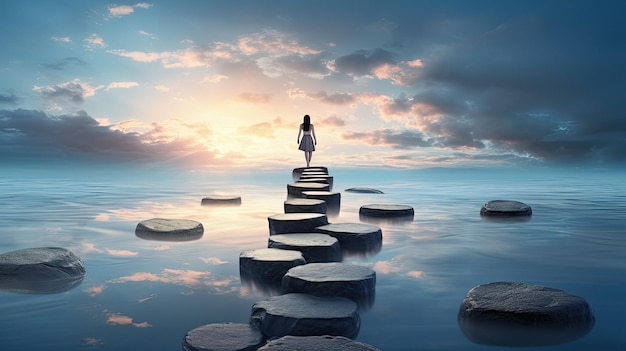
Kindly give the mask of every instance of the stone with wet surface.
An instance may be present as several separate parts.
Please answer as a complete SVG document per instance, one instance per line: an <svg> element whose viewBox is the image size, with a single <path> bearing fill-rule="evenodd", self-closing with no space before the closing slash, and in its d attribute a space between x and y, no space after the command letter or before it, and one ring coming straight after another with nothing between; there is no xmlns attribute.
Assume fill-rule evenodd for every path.
<svg viewBox="0 0 626 351"><path fill-rule="evenodd" d="M286 213L284 214L278 214L268 217L270 235L281 234L315 232L315 228L328 224L328 220L326 214L314 213Z"/></svg>
<svg viewBox="0 0 626 351"><path fill-rule="evenodd" d="M43 294L63 292L69 290L80 283L84 277L86 272L82 259L68 249L56 247L38 247L18 250L0 254L0 289L12 292Z"/></svg>
<svg viewBox="0 0 626 351"><path fill-rule="evenodd" d="M339 262L342 258L340 246L337 239L329 235L316 233L293 233L293 234L271 235L268 241L268 247L287 250L293 250L300 251L304 257L307 263L316 262Z"/></svg>
<svg viewBox="0 0 626 351"><path fill-rule="evenodd" d="M310 191L326 191L330 190L330 185L326 183L304 182L298 182L292 183L287 185L288 196L293 197L300 197L300 198L304 197L303 192Z"/></svg>
<svg viewBox="0 0 626 351"><path fill-rule="evenodd" d="M203 198L201 201L201 206L237 206L241 205L241 197L233 195L211 195Z"/></svg>
<svg viewBox="0 0 626 351"><path fill-rule="evenodd" d="M252 307L250 322L254 326L258 326L267 337L274 338L288 335L301 336L313 336L332 335L353 338L358 334L360 327L360 318L357 305L354 301L341 297L318 297L306 294L292 293L271 297L266 300L255 303Z"/></svg>
<svg viewBox="0 0 626 351"><path fill-rule="evenodd" d="M337 238L342 248L342 251L347 251L353 253L360 253L367 254L379 252L382 247L382 231L380 227L374 225L359 223L346 223L333 223L315 228L315 232L327 234Z"/></svg>
<svg viewBox="0 0 626 351"><path fill-rule="evenodd" d="M183 338L182 347L183 351L248 351L257 350L260 346L264 345L266 339L259 329L254 327L249 324L237 323L218 323L214 324L210 324L198 327L188 332Z"/></svg>
<svg viewBox="0 0 626 351"><path fill-rule="evenodd" d="M279 285L285 273L290 269L296 266L306 264L306 261L301 252L293 250L285 250L274 248L265 248L261 249L249 250L241 252L239 257L240 273L243 279L247 279L254 283L272 285Z"/></svg>
<svg viewBox="0 0 626 351"><path fill-rule="evenodd" d="M391 204L368 204L360 207L359 214L364 216L377 217L410 217L414 216L414 211L413 207L407 205Z"/></svg>
<svg viewBox="0 0 626 351"><path fill-rule="evenodd" d="M318 296L342 296L353 300L362 307L368 308L373 305L375 296L376 276L376 272L370 268L358 265L339 263L309 263L309 264L291 268L285 275L282 280L282 289L283 293L305 293Z"/></svg>
<svg viewBox="0 0 626 351"><path fill-rule="evenodd" d="M204 229L202 223L193 220L181 219L173 219L156 218L139 222L134 233L141 238L150 240L171 241L187 241L196 240L202 237Z"/></svg>
<svg viewBox="0 0 626 351"><path fill-rule="evenodd" d="M311 199L295 198L284 201L284 213L318 213L325 214L327 210L327 206L325 201L316 199Z"/></svg>
<svg viewBox="0 0 626 351"><path fill-rule="evenodd" d="M341 201L341 193L337 192L327 191L305 191L302 193L304 198L309 199L316 199L325 201L327 206L327 214L333 216L338 215L340 211Z"/></svg>
<svg viewBox="0 0 626 351"><path fill-rule="evenodd" d="M482 344L509 346L534 346L558 344L577 339L588 333L592 328L595 322L595 316L589 305L584 299L561 290L543 286L512 282L495 282L477 286L471 289L461 303L458 315L458 322L463 332L470 340Z"/></svg>
<svg viewBox="0 0 626 351"><path fill-rule="evenodd" d="M350 188L344 190L347 192L357 193L370 194L382 194L384 193L380 190L372 188L364 187L354 187Z"/></svg>
<svg viewBox="0 0 626 351"><path fill-rule="evenodd" d="M292 351L296 350L301 351L317 351L321 350L328 351L379 351L381 350L371 345L360 342L341 336L290 336L288 335L269 342L264 346L258 349L258 351Z"/></svg>
<svg viewBox="0 0 626 351"><path fill-rule="evenodd" d="M325 181L324 183L328 184L330 187L331 188L333 187L334 177L329 175L303 175L297 180L299 181L305 179L317 178L318 179L325 179Z"/></svg>
<svg viewBox="0 0 626 351"><path fill-rule="evenodd" d="M524 203L516 201L502 200L493 200L488 202L483 205L480 211L481 216L532 216L532 210L530 206Z"/></svg>

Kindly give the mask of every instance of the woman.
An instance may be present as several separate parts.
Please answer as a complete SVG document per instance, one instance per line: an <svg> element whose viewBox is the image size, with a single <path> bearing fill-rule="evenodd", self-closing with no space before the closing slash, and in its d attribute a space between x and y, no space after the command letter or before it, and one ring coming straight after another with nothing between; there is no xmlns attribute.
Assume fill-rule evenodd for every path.
<svg viewBox="0 0 626 351"><path fill-rule="evenodd" d="M299 150L303 150L305 154L305 158L308 168L312 157L312 152L315 151L316 139L314 128L313 124L310 123L310 116L305 114L302 125L301 123L297 139L297 143L299 143ZM302 140L300 138L302 134Z"/></svg>

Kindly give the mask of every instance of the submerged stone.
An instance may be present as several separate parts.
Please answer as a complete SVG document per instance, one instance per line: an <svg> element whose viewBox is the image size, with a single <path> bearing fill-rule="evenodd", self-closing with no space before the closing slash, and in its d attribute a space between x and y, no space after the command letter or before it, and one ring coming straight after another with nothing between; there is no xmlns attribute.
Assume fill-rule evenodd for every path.
<svg viewBox="0 0 626 351"><path fill-rule="evenodd" d="M297 183L288 184L287 186L288 196L293 197L304 197L302 192L309 191L328 191L330 188L329 184L324 183L304 182L295 182Z"/></svg>
<svg viewBox="0 0 626 351"><path fill-rule="evenodd" d="M367 255L376 253L380 251L382 247L382 231L380 227L374 225L359 223L334 223L315 228L315 232L327 234L337 238L344 254L353 255Z"/></svg>
<svg viewBox="0 0 626 351"><path fill-rule="evenodd" d="M270 235L278 234L314 232L317 227L328 224L328 220L326 214L314 213L286 213L284 214L278 214L268 217Z"/></svg>
<svg viewBox="0 0 626 351"><path fill-rule="evenodd" d="M201 326L190 331L183 337L182 346L183 351L252 351L256 350L265 343L265 338L259 329L254 327L249 324L237 323L218 323Z"/></svg>
<svg viewBox="0 0 626 351"><path fill-rule="evenodd" d="M363 222L374 224L399 224L412 222L414 218L414 211L413 207L407 205L389 204L370 204L361 206L359 213L359 219Z"/></svg>
<svg viewBox="0 0 626 351"><path fill-rule="evenodd" d="M8 252L0 255L0 289L12 292L42 294L63 292L69 290L81 282L86 272L83 261L70 250L57 247L42 247L38 248L30 248Z"/></svg>
<svg viewBox="0 0 626 351"><path fill-rule="evenodd" d="M196 240L202 237L204 229L202 223L196 221L184 219L173 219L153 218L155 219L146 220L139 223L136 228L135 233L138 237L149 240L170 241L189 241Z"/></svg>
<svg viewBox="0 0 626 351"><path fill-rule="evenodd" d="M249 250L241 252L239 257L240 275L242 282L268 291L277 290L281 283L282 278L287 271L295 266L307 264L301 252L293 250L285 250L274 248L265 248L263 249Z"/></svg>
<svg viewBox="0 0 626 351"><path fill-rule="evenodd" d="M253 326L258 326L267 337L274 338L288 335L301 336L314 336L329 335L344 336L350 338L356 337L360 328L360 318L356 303L346 298L340 297L318 297L306 294L291 293L272 297L266 300L255 303L252 307L250 322Z"/></svg>
<svg viewBox="0 0 626 351"><path fill-rule="evenodd" d="M339 243L337 239L329 235L316 233L296 233L290 234L274 235L270 236L267 247L288 250L293 250L300 251L304 257L307 263L316 262L336 262L341 261L342 257Z"/></svg>
<svg viewBox="0 0 626 351"><path fill-rule="evenodd" d="M212 195L203 198L201 202L201 206L237 206L241 205L241 196L223 195Z"/></svg>
<svg viewBox="0 0 626 351"><path fill-rule="evenodd" d="M302 193L304 198L309 199L316 199L325 201L327 206L327 214L331 216L336 216L340 213L341 197L341 193L337 192L327 191L305 191Z"/></svg>
<svg viewBox="0 0 626 351"><path fill-rule="evenodd" d="M488 202L483 205L480 211L481 216L532 216L532 210L530 206L521 202L516 201L502 200L493 200Z"/></svg>
<svg viewBox="0 0 626 351"><path fill-rule="evenodd" d="M379 351L381 350L373 346L340 336L331 336L327 335L323 336L290 336L288 335L269 342L264 346L258 349L260 351L292 351L296 350L301 351Z"/></svg>
<svg viewBox="0 0 626 351"><path fill-rule="evenodd" d="M345 189L346 192L358 193L377 194L383 194L383 192L377 189L370 188L364 187L355 187L351 188Z"/></svg>
<svg viewBox="0 0 626 351"><path fill-rule="evenodd" d="M562 290L542 286L511 282L495 282L474 287L467 294L461 304L458 315L458 322L461 329L468 339L474 342L482 344L506 346L535 346L559 344L577 339L585 335L592 329L595 322L595 317L588 303L582 298L568 293Z"/></svg>
<svg viewBox="0 0 626 351"><path fill-rule="evenodd" d="M284 275L282 282L282 289L283 293L305 293L318 296L341 296L354 300L361 308L368 308L372 306L375 298L376 272L369 268L363 266L340 263L310 263L305 265L292 268Z"/></svg>
<svg viewBox="0 0 626 351"><path fill-rule="evenodd" d="M284 209L285 213L318 213L325 214L327 210L327 206L325 201L316 199L308 199L299 198L295 199L291 199L284 201Z"/></svg>

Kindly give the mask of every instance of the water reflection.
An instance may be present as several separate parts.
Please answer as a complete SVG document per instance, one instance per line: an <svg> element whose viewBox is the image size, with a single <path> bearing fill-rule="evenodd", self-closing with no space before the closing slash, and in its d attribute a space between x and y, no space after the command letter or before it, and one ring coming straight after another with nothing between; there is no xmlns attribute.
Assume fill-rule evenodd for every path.
<svg viewBox="0 0 626 351"><path fill-rule="evenodd" d="M400 225L409 224L414 221L414 214L403 216L395 216L391 217L387 216L388 217L380 216L368 216L363 214L359 214L360 221L365 223L379 225Z"/></svg>
<svg viewBox="0 0 626 351"><path fill-rule="evenodd" d="M52 294L66 292L81 284L83 280L84 276L81 276L76 278L54 279L48 279L44 277L9 276L3 274L0 278L0 290L16 293L29 294Z"/></svg>

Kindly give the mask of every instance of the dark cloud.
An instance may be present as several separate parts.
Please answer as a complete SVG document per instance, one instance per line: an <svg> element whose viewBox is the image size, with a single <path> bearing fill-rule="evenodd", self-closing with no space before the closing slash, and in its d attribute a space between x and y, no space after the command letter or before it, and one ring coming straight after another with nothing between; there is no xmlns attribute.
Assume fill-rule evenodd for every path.
<svg viewBox="0 0 626 351"><path fill-rule="evenodd" d="M327 126L340 127L345 126L345 121L341 118L336 116L332 116L321 120L320 124Z"/></svg>
<svg viewBox="0 0 626 351"><path fill-rule="evenodd" d="M358 76L363 76L371 74L378 67L388 64L395 65L394 55L389 51L379 48L372 51L360 50L348 55L342 56L335 59L335 69L341 73L352 74Z"/></svg>
<svg viewBox="0 0 626 351"><path fill-rule="evenodd" d="M0 110L0 156L7 160L60 158L69 160L80 159L134 162L185 162L194 161L206 163L215 160L214 155L192 141L185 139L158 138L160 125L153 125L154 129L143 134L122 132L100 124L85 112L81 111L74 115L51 116L41 111L19 109L15 110Z"/></svg>
<svg viewBox="0 0 626 351"><path fill-rule="evenodd" d="M89 87L77 81L73 81L58 85L54 85L45 87L37 87L34 89L41 94L43 98L50 100L69 100L74 103L80 104L84 102L87 95L91 94Z"/></svg>
<svg viewBox="0 0 626 351"><path fill-rule="evenodd" d="M433 146L433 140L426 139L422 133L410 130L396 131L387 129L368 132L351 132L342 134L343 139L352 141L363 142L369 145L376 146L390 146L399 149L406 149L418 147L428 147Z"/></svg>
<svg viewBox="0 0 626 351"><path fill-rule="evenodd" d="M56 70L63 70L69 66L72 65L77 65L79 66L87 64L82 60L76 57L67 57L65 58L60 60L54 63L42 64L45 67L49 69Z"/></svg>
<svg viewBox="0 0 626 351"><path fill-rule="evenodd" d="M279 65L282 71L291 72L297 72L306 75L315 75L324 76L331 73L324 60L329 56L326 52L314 55L289 55L281 56L274 61L274 64Z"/></svg>
<svg viewBox="0 0 626 351"><path fill-rule="evenodd" d="M2 103L10 105L14 105L18 103L19 102L19 98L17 97L13 91L9 91L6 93L0 93L0 103Z"/></svg>

